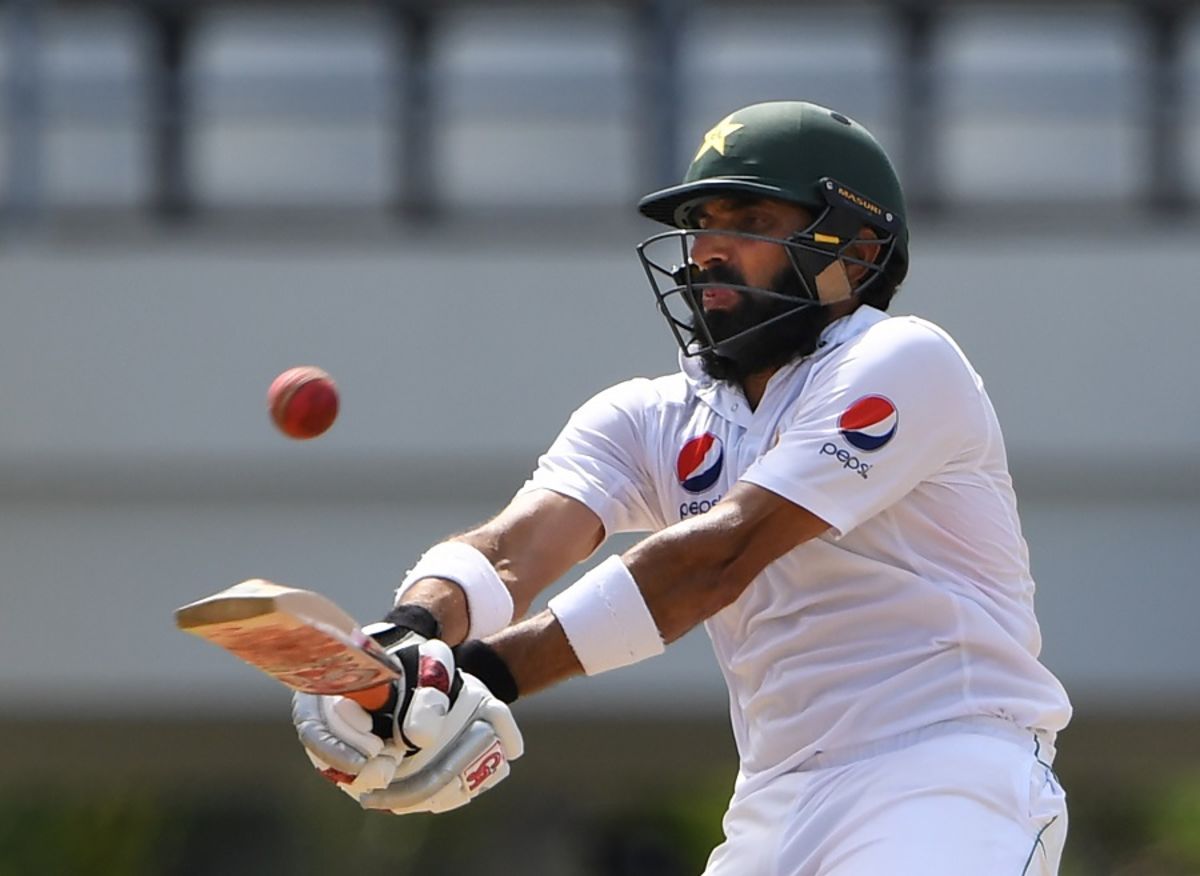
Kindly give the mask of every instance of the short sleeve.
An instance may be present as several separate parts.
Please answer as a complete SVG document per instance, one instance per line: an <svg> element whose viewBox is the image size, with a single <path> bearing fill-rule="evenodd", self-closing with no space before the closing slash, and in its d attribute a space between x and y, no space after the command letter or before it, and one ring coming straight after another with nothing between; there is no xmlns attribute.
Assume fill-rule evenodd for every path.
<svg viewBox="0 0 1200 876"><path fill-rule="evenodd" d="M600 517L607 535L622 532L653 530L656 526L650 508L651 483L644 464L647 442L644 428L649 381L638 379L617 385L596 395L573 413L568 422L546 453L540 457L535 471L519 492L548 489L581 502Z"/></svg>
<svg viewBox="0 0 1200 876"><path fill-rule="evenodd" d="M980 382L959 350L949 338L926 323L895 317L873 328L827 366L814 373L795 412L783 426L776 444L744 473L742 480L761 486L818 515L843 535L899 500L920 483L951 465L967 448L988 437L982 411Z"/></svg>

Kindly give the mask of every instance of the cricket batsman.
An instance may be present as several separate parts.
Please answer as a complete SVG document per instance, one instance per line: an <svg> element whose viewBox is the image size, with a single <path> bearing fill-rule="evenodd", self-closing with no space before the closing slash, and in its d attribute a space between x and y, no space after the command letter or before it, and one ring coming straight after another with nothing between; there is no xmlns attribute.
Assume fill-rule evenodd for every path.
<svg viewBox="0 0 1200 876"><path fill-rule="evenodd" d="M1000 428L980 377L951 336L929 321L886 313L910 263L906 205L894 168L873 136L851 118L808 102L773 102L744 107L721 120L703 137L681 184L646 196L638 209L669 228L637 247L658 306L680 347L679 372L654 379L634 378L597 394L576 410L511 502L489 522L429 548L401 581L392 611L369 631L406 669L385 706L370 712L344 698L297 694L293 712L301 740L313 762L368 808L405 812L453 809L501 782L524 747L508 704L572 676L613 671L652 658L699 623L704 624L725 679L740 765L707 876L1046 876L1057 873L1067 826L1066 798L1052 769L1056 736L1071 717L1065 689L1038 660L1041 643L1029 566ZM613 554L551 599L547 610L525 617L533 599L617 532L649 533L625 554ZM570 306L604 306L593 297Z"/></svg>

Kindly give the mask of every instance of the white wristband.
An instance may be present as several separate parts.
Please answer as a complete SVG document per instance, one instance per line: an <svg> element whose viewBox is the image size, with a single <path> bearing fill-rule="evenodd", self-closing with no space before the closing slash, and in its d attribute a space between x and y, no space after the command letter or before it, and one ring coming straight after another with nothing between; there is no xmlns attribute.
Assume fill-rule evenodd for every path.
<svg viewBox="0 0 1200 876"><path fill-rule="evenodd" d="M511 594L500 578L490 561L476 548L464 542L448 541L435 545L425 552L405 577L396 591L396 602L418 580L430 577L446 579L458 584L465 594L469 615L468 639L479 639L504 629L511 623L515 609Z"/></svg>
<svg viewBox="0 0 1200 876"><path fill-rule="evenodd" d="M613 555L591 570L571 586L550 600L548 606L562 627L570 644L588 676L631 664L661 653L666 649L661 635L637 584L619 555Z"/></svg>

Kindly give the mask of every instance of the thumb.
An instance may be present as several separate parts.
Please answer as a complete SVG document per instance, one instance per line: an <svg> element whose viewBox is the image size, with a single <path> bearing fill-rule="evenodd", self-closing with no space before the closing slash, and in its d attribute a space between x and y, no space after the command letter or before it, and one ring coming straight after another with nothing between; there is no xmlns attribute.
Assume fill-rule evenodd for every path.
<svg viewBox="0 0 1200 876"><path fill-rule="evenodd" d="M357 799L368 792L387 787L394 779L398 764L398 759L390 753L381 753L367 761L352 782L350 782L346 790Z"/></svg>
<svg viewBox="0 0 1200 876"><path fill-rule="evenodd" d="M422 749L429 747L438 741L443 732L445 719L450 707L449 697L440 690L433 687L418 687L413 691L409 706L403 719L402 730L404 737L416 747Z"/></svg>

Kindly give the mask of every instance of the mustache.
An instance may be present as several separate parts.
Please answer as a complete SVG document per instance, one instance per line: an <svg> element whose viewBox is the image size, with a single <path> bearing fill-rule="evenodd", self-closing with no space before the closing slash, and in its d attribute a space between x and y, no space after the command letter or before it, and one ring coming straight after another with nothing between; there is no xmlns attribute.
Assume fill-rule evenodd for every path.
<svg viewBox="0 0 1200 876"><path fill-rule="evenodd" d="M674 271L672 277L677 286L685 286L689 284L726 284L732 286L747 286L744 275L736 268L730 265L719 262L707 268L702 268L694 263L690 263Z"/></svg>

